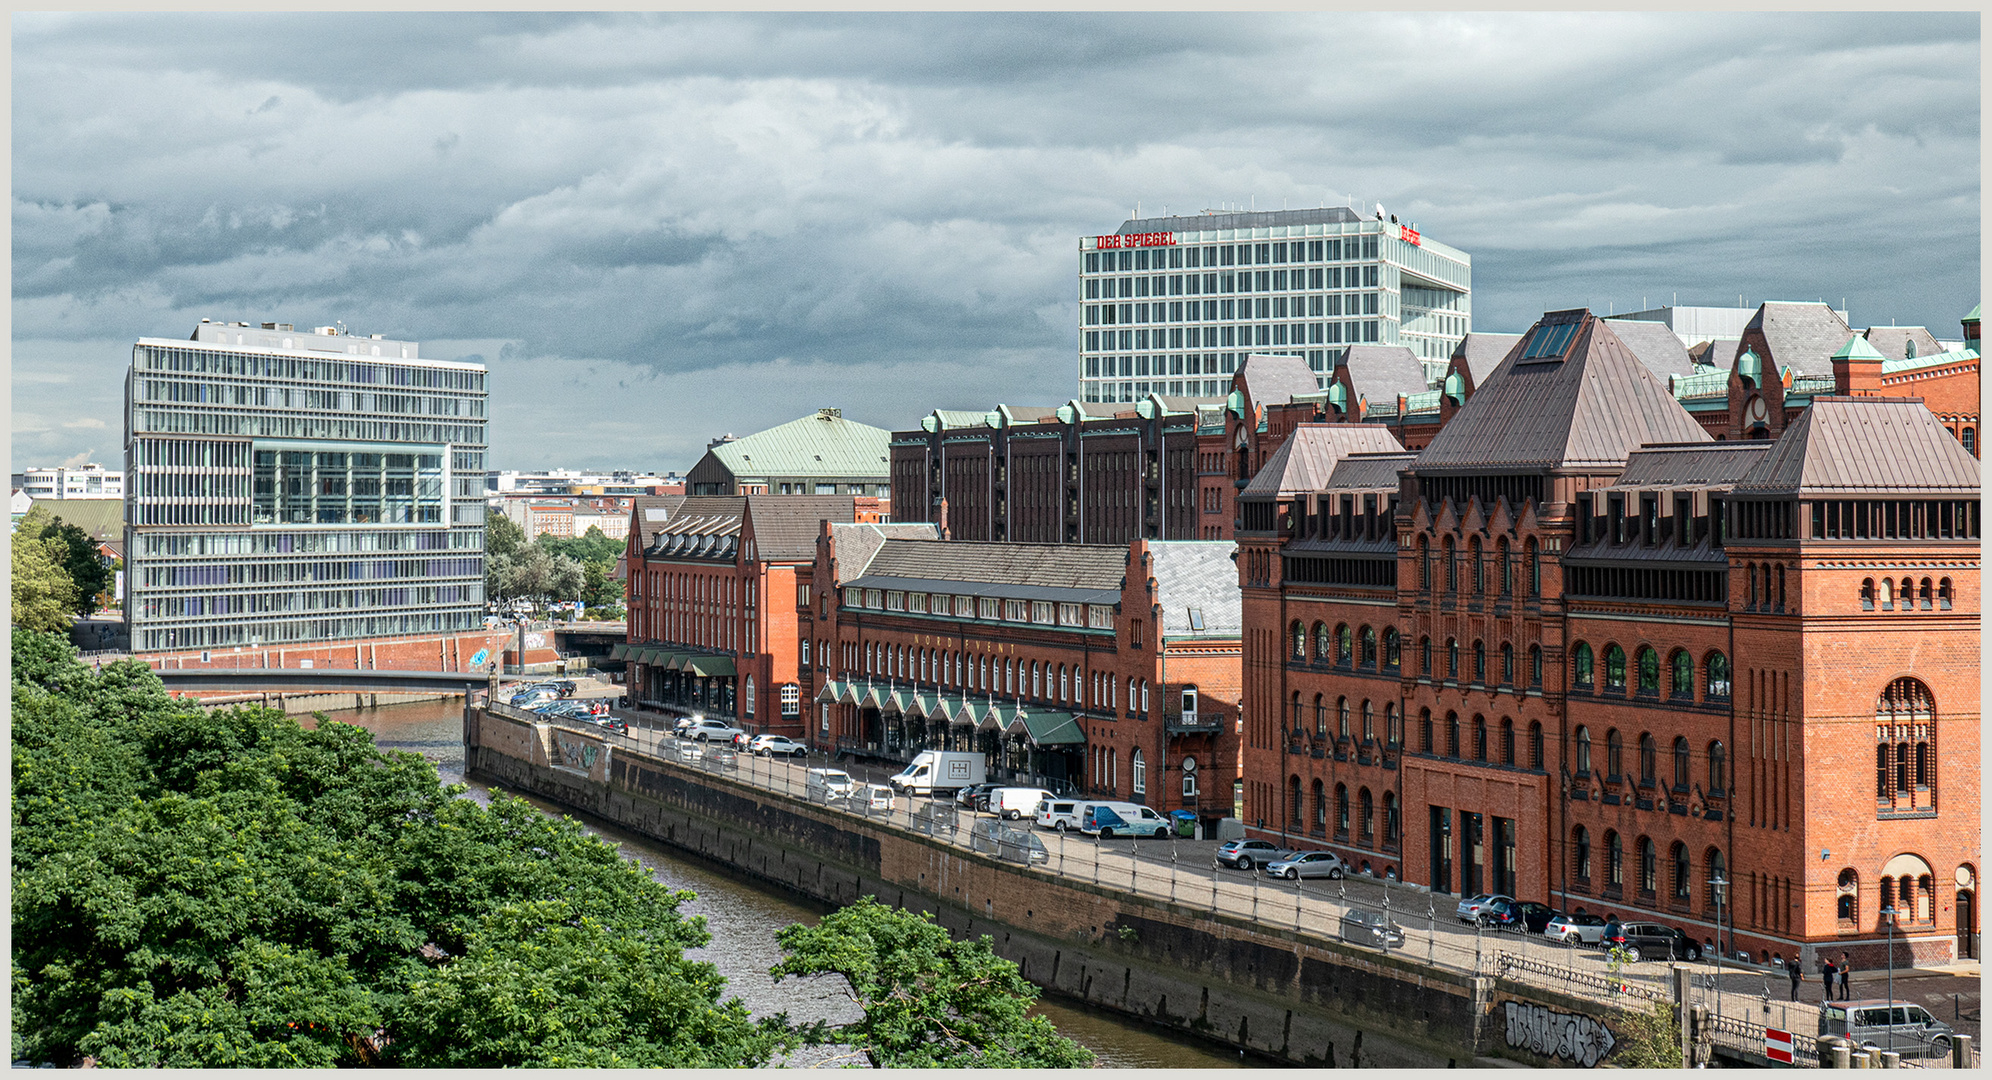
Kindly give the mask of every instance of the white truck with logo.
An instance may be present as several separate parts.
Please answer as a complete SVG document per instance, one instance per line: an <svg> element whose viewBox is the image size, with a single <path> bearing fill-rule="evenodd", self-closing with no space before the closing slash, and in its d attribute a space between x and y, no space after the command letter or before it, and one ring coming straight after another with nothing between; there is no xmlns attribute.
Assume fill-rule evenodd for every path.
<svg viewBox="0 0 1992 1080"><path fill-rule="evenodd" d="M893 787L906 794L931 794L937 791L953 791L986 781L986 759L982 753L926 750L919 752L903 770L889 779Z"/></svg>

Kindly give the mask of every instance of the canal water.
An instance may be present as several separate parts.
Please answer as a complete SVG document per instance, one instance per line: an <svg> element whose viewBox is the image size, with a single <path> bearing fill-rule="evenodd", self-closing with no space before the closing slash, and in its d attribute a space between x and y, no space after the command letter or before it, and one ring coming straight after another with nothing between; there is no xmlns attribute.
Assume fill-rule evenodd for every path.
<svg viewBox="0 0 1992 1080"><path fill-rule="evenodd" d="M786 1011L792 1020L846 1022L857 1017L856 1008L827 980L785 980L778 985L766 972L781 959L773 932L790 923L813 924L830 909L725 872L717 865L681 854L608 823L576 814L590 832L616 845L668 887L693 891L698 898L681 909L685 914L705 917L712 942L689 956L715 965L728 981L728 989L758 1015ZM1267 1064L1076 1002L1045 995L1032 1010L1051 1019L1060 1032L1092 1050L1102 1066L1121 1068L1233 1068ZM473 798L489 798L486 784L464 778L461 736L462 701L458 699L332 712L330 718L371 730L380 749L417 752L435 764L443 784L465 782ZM532 800L550 813L573 813L554 804Z"/></svg>

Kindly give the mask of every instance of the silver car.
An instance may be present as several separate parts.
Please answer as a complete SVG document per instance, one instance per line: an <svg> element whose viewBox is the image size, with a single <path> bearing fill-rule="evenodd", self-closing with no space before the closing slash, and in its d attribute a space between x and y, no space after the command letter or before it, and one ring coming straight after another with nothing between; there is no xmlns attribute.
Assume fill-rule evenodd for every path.
<svg viewBox="0 0 1992 1080"><path fill-rule="evenodd" d="M1549 940L1566 944L1600 945L1606 922L1603 917L1591 914L1559 914L1547 923L1542 933Z"/></svg>
<svg viewBox="0 0 1992 1080"><path fill-rule="evenodd" d="M1337 854L1321 851L1309 851L1267 864L1264 871L1267 876L1295 880L1302 878L1318 878L1341 879L1347 875L1347 865Z"/></svg>
<svg viewBox="0 0 1992 1080"><path fill-rule="evenodd" d="M1340 925L1340 936L1342 940L1356 944L1383 949L1400 948L1404 945L1405 937L1401 927L1381 912L1359 909L1351 909L1343 915Z"/></svg>
<svg viewBox="0 0 1992 1080"><path fill-rule="evenodd" d="M1822 1006L1819 1022L1820 1035L1837 1035L1847 1038L1860 1048L1892 1049L1906 1057L1926 1056L1939 1058L1949 1056L1954 1033L1949 1025L1933 1016L1922 1006L1910 1002L1870 999L1827 1003Z"/></svg>

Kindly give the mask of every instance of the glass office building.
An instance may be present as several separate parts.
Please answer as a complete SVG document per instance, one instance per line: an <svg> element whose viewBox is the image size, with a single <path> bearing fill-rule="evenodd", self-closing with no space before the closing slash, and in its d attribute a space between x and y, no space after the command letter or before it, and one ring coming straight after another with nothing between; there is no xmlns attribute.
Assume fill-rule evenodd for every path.
<svg viewBox="0 0 1992 1080"><path fill-rule="evenodd" d="M1114 235L1082 237L1079 278L1079 389L1084 401L1126 402L1151 394L1219 397L1242 358L1251 352L1305 356L1322 384L1351 344L1404 345L1422 359L1444 360L1471 328L1470 258L1392 218L1365 218L1344 206L1304 210L1229 213L1127 220Z"/></svg>
<svg viewBox="0 0 1992 1080"><path fill-rule="evenodd" d="M189 340L142 338L136 343L126 386L126 617L134 651L221 649L473 630L481 627L484 604L485 369L481 365L420 359L417 343L353 335L331 326L298 333L290 324L203 323Z"/></svg>

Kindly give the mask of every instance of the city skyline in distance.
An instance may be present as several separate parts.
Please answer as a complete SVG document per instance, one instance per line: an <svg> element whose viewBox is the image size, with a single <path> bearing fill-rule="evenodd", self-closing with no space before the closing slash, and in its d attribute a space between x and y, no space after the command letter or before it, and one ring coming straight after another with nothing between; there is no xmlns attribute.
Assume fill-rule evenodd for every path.
<svg viewBox="0 0 1992 1080"><path fill-rule="evenodd" d="M1475 329L1516 332L1547 309L1845 300L1855 326L1901 321L1950 339L1978 294L1978 18L1961 15L997 15L993 16L23 15L15 20L14 465L121 460L122 384L132 339L187 336L201 318L324 325L424 342L424 355L491 367L490 468L688 468L715 435L758 431L828 405L865 424L903 429L932 409L1056 403L1073 396L1076 237L1113 231L1133 215L1378 203L1473 256Z"/></svg>

